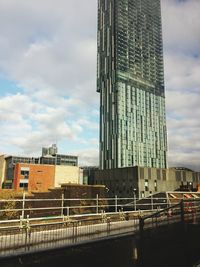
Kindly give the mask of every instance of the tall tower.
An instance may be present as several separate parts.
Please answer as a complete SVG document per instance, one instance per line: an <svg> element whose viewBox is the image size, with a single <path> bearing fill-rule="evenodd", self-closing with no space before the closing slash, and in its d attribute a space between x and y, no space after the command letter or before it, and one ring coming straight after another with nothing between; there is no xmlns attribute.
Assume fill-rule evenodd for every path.
<svg viewBox="0 0 200 267"><path fill-rule="evenodd" d="M166 128L165 99L164 85L163 58L162 33L160 0L98 0L98 44L97 67L97 90L100 94L100 169L106 169L133 166L142 166L162 168L166 168L167 139Z"/></svg>

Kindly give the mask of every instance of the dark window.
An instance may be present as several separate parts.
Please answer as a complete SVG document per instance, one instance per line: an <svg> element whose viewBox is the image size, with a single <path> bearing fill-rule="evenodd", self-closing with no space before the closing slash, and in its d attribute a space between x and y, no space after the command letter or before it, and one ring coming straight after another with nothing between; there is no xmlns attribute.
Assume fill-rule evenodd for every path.
<svg viewBox="0 0 200 267"><path fill-rule="evenodd" d="M25 170L21 170L21 175L23 175L25 179L28 179L29 177L29 171Z"/></svg>
<svg viewBox="0 0 200 267"><path fill-rule="evenodd" d="M28 189L28 183L20 183L19 187L21 188Z"/></svg>

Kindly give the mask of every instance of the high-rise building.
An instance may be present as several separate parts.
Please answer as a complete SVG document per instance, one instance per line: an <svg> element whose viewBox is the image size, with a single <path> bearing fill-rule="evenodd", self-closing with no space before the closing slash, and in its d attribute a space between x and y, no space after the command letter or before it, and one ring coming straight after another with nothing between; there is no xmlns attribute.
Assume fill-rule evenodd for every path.
<svg viewBox="0 0 200 267"><path fill-rule="evenodd" d="M97 90L100 94L100 168L105 169L118 168L132 166L142 166L160 168L166 168L167 139L166 128L165 100L163 62L163 53L160 0L98 0L98 44L97 67Z"/></svg>

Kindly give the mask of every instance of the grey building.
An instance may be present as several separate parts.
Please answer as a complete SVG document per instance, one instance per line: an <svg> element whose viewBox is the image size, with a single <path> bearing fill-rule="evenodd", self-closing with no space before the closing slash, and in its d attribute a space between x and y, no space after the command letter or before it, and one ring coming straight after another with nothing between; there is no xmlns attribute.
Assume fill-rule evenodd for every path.
<svg viewBox="0 0 200 267"><path fill-rule="evenodd" d="M167 147L164 82L163 65L163 53L162 38L161 19L160 0L98 0L98 43L97 66L97 90L100 94L100 169L106 169L119 168L133 166L143 166L155 168L167 168Z"/></svg>
<svg viewBox="0 0 200 267"><path fill-rule="evenodd" d="M55 143L50 147L44 148L43 146L42 151L42 157L40 157L40 164L55 165L61 165L74 166L78 166L78 157L76 156L71 155L61 154L58 153L58 149Z"/></svg>
<svg viewBox="0 0 200 267"><path fill-rule="evenodd" d="M46 156L40 157L40 164L53 165L61 165L74 166L78 166L78 157L76 156L61 154L57 154L53 156L47 155L49 156Z"/></svg>
<svg viewBox="0 0 200 267"><path fill-rule="evenodd" d="M141 198L147 197L151 195L160 192L172 191L176 190L187 191L195 191L199 189L200 181L200 172L195 172L191 170L184 168L177 168L161 169L157 168L137 167L125 167L127 168L122 168L102 170L96 171L95 174L94 184L105 185L109 190L109 196L113 197L116 195L120 197L133 197L134 194Z"/></svg>
<svg viewBox="0 0 200 267"><path fill-rule="evenodd" d="M52 144L52 146L50 147L43 147L42 150L42 156L52 155L52 156L57 154L58 151L57 146L56 144Z"/></svg>

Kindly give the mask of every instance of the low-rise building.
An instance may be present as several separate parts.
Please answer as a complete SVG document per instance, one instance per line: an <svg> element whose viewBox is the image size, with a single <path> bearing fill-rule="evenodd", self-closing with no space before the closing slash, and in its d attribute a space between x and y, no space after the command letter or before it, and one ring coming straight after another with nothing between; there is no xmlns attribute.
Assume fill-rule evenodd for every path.
<svg viewBox="0 0 200 267"><path fill-rule="evenodd" d="M65 166L51 165L37 164L17 163L15 166L14 175L13 188L16 190L25 190L29 192L34 191L40 191L38 192L46 191L50 188L60 187L64 183L79 184L80 174L79 167L73 166Z"/></svg>
<svg viewBox="0 0 200 267"><path fill-rule="evenodd" d="M16 190L25 190L30 192L31 191L45 191L49 188L54 186L55 166L51 165L30 164L24 163L18 163L15 165L14 176L14 180L13 182L15 191Z"/></svg>
<svg viewBox="0 0 200 267"><path fill-rule="evenodd" d="M158 192L162 192L178 190L197 190L198 186L200 183L200 172L195 172L191 170L184 168L174 168L164 169L141 167L136 166L134 167L130 167L114 169L100 170L96 171L95 174L94 184L104 185L107 187L110 198L116 195L120 197L132 197L135 193L139 197L147 197Z"/></svg>
<svg viewBox="0 0 200 267"><path fill-rule="evenodd" d="M35 157L15 156L11 155L9 156L5 156L4 159L5 161L4 174L5 175L0 177L0 183L2 180L3 184L3 188L9 189L16 188L16 184L14 186L14 179L16 183L16 178L15 178L17 170L16 165L19 164L29 164L41 166L43 165L52 166L60 166L64 173L61 176L61 171L59 171L59 167L56 172L58 177L55 181L59 181L55 184L59 184L63 181L70 180L70 182L74 182L77 183L78 176L77 173L79 173L78 162L78 157L76 156L62 154L58 154L56 145L52 145L51 147L42 149L42 156L40 157ZM75 167L73 168L62 168L62 166L67 167ZM70 172L73 173L71 177L72 178L69 178ZM1 160L0 162L0 175L1 173ZM68 178L66 178L66 173L68 173ZM36 169L40 167L35 167ZM0 185L1 187L1 182Z"/></svg>
<svg viewBox="0 0 200 267"><path fill-rule="evenodd" d="M39 158L29 157L22 156L18 156L8 155L10 156L5 156L5 170L4 183L3 187L6 189L10 189L14 188L13 185L15 169L15 167L17 163L34 164L39 164Z"/></svg>

